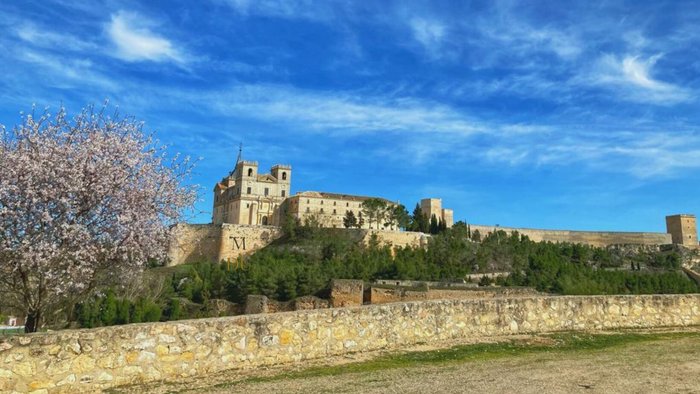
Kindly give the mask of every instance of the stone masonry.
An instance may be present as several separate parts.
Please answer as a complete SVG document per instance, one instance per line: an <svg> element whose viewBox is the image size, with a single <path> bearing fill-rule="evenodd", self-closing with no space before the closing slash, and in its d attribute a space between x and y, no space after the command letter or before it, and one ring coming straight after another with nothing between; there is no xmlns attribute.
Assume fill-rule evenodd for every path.
<svg viewBox="0 0 700 394"><path fill-rule="evenodd" d="M557 331L700 325L700 294L685 295L597 296L540 296L525 298L423 301L331 309L319 309L271 314L140 324L81 330L70 330L0 338L0 392L25 392L62 393L93 392L120 385L197 377L230 369L247 369L358 352L405 347L420 343L434 343L497 335Z"/></svg>

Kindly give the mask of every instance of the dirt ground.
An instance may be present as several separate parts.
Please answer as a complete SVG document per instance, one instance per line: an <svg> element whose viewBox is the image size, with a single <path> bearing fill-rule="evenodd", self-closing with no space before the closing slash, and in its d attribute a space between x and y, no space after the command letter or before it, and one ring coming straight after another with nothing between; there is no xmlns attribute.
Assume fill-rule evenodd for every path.
<svg viewBox="0 0 700 394"><path fill-rule="evenodd" d="M485 393L493 392L512 393L700 393L700 339L695 336L641 342L592 351L549 352L509 356L483 361L457 361L439 364L428 364L396 369L384 369L367 372L342 373L331 376L321 376L273 379L250 379L250 377L268 377L300 369L297 367L281 367L242 373L226 373L207 378L174 384L134 387L137 392L236 393L256 394L287 393ZM324 364L334 365L374 358L377 354L332 360L325 360ZM525 341L532 342L537 337L521 337ZM424 348L412 350L432 350Z"/></svg>

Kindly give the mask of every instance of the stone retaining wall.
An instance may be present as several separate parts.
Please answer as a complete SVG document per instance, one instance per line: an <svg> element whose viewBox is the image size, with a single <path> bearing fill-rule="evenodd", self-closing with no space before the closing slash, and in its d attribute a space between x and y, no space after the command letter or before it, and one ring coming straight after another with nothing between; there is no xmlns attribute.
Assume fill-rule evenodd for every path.
<svg viewBox="0 0 700 394"><path fill-rule="evenodd" d="M140 324L84 330L71 330L12 337L0 340L0 391L65 393L90 392L125 384L201 376L228 369L257 367L356 352L409 346L418 343L427 343L482 336L572 330L699 325L700 321L700 294L688 295L604 296L547 296L524 298L426 301L229 317L172 322Z"/></svg>

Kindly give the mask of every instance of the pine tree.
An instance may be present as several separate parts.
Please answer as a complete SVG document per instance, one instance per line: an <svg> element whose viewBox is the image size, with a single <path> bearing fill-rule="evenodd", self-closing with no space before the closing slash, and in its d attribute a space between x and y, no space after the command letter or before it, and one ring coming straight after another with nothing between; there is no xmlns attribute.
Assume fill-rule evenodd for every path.
<svg viewBox="0 0 700 394"><path fill-rule="evenodd" d="M435 215L432 215L430 220L429 229L429 233L432 234L437 234L439 231L439 226L438 221Z"/></svg>
<svg viewBox="0 0 700 394"><path fill-rule="evenodd" d="M345 217L343 219L343 223L345 228L352 228L357 227L357 223L358 221L352 210L348 210L346 213Z"/></svg>
<svg viewBox="0 0 700 394"><path fill-rule="evenodd" d="M357 228L361 228L363 227L365 222L363 216L362 212L359 212L357 223Z"/></svg>

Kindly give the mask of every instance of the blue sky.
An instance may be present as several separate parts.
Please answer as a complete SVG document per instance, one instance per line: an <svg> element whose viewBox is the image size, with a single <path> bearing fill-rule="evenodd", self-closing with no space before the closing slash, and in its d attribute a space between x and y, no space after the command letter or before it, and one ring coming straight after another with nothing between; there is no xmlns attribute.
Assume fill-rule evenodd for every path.
<svg viewBox="0 0 700 394"><path fill-rule="evenodd" d="M193 182L202 185L202 200L193 221L209 221L212 185L233 167L239 142L244 144L244 158L259 161L263 170L278 162L293 165L293 192L311 190L380 196L402 202L411 209L421 197L438 197L455 211L455 218L477 224L591 230L663 231L666 213L700 213L700 142L698 93L700 89L700 8L696 2L668 1L511 2L234 0L147 2L115 1L6 1L0 2L0 45L3 55L0 77L0 123L10 127L20 121L19 111L64 105L71 111L108 99L111 105L139 119L174 151L201 158Z"/></svg>

